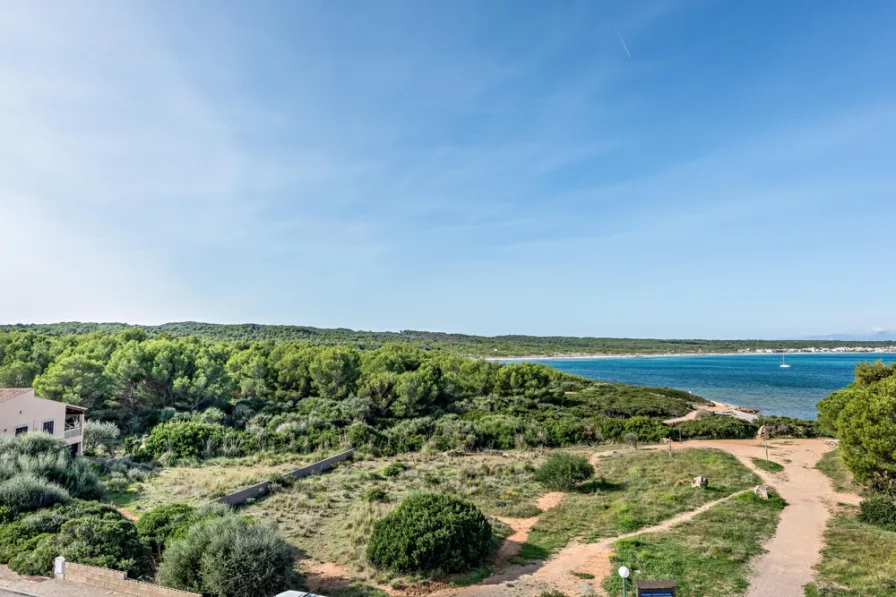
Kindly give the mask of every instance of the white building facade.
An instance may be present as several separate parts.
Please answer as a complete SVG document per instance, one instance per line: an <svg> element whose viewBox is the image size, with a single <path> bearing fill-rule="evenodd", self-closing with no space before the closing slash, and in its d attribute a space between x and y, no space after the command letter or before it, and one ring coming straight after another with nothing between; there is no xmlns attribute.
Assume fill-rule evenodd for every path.
<svg viewBox="0 0 896 597"><path fill-rule="evenodd" d="M0 436L12 436L30 432L44 432L63 439L71 448L73 455L81 455L83 451L83 436L86 408L36 397L33 388L0 388Z"/></svg>

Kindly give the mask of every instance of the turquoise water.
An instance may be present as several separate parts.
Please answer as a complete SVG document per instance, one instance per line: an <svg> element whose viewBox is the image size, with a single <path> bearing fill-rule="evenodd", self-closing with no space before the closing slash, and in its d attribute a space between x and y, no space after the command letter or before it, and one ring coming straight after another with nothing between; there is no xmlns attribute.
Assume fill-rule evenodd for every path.
<svg viewBox="0 0 896 597"><path fill-rule="evenodd" d="M896 362L896 354L864 354L795 354L786 356L790 369L780 369L781 355L738 355L542 360L537 361L567 372L588 378L637 385L674 388L689 391L707 398L759 409L764 413L811 419L816 417L815 404L830 393L851 383L855 365L860 362L881 359L885 362Z"/></svg>

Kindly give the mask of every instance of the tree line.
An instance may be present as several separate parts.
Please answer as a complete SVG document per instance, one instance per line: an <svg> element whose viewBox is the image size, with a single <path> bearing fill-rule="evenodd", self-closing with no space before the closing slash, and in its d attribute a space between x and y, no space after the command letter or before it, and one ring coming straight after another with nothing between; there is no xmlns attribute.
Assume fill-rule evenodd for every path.
<svg viewBox="0 0 896 597"><path fill-rule="evenodd" d="M839 346L880 348L888 344L883 342L730 340L684 339L675 340L653 339L508 335L491 337L435 332L408 330L397 332L358 331L340 328L328 329L303 326L246 324L216 324L197 322L179 322L143 327L120 323L67 323L0 325L0 333L19 331L59 337L93 334L114 335L130 330L141 330L149 336L196 337L215 342L254 341L301 342L325 346L349 346L362 350L370 350L388 343L402 343L428 351L442 350L470 356L493 357L576 354L643 354L732 352L763 349L799 349L809 346L833 348Z"/></svg>

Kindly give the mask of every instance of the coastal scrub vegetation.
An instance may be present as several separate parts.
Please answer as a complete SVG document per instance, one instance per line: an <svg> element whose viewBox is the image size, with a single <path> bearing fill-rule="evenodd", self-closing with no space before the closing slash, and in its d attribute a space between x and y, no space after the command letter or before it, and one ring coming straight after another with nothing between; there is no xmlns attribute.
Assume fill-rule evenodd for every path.
<svg viewBox="0 0 896 597"><path fill-rule="evenodd" d="M430 351L442 350L470 356L487 357L538 356L582 354L591 355L694 353L724 353L755 350L797 350L809 347L827 348L846 347L878 348L889 344L884 342L843 341L731 340L607 338L585 337L549 337L514 335L489 337L424 331L376 332L318 328L303 326L244 324L216 324L196 322L178 322L152 326L136 326L120 323L96 323L67 322L50 324L22 324L0 325L0 333L25 333L41 337L70 338L91 335L114 335L140 333L152 338L159 337L179 338L195 337L214 342L298 342L320 346L348 346L364 350L374 349L389 343L399 343ZM31 382L16 384L7 382L35 375L26 362L6 369L0 368L0 385L27 385Z"/></svg>
<svg viewBox="0 0 896 597"><path fill-rule="evenodd" d="M33 384L38 396L88 407L90 422L87 437L92 451L110 454L113 449L170 465L221 456L234 457L261 451L304 453L333 450L348 445L375 455L392 455L411 451L491 448L550 447L617 441L633 433L641 443L656 442L670 434L662 419L684 415L704 399L681 391L593 382L535 363L501 364L398 343L388 344L372 350L289 342L215 342L195 337L154 336L137 327L113 334L101 333L59 337L23 332L0 333L0 371L29 370L33 375L15 375L15 383ZM116 481L113 488L120 489L124 482Z"/></svg>

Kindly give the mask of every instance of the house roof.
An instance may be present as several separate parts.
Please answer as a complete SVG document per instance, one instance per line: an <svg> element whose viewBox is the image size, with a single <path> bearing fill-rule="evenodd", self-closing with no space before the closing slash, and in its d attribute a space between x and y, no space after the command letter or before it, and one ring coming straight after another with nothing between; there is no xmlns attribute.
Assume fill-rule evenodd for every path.
<svg viewBox="0 0 896 597"><path fill-rule="evenodd" d="M33 388L0 388L0 403L2 403L22 395L33 391Z"/></svg>

